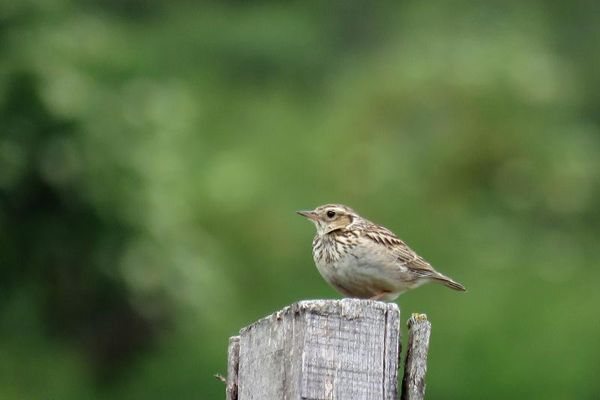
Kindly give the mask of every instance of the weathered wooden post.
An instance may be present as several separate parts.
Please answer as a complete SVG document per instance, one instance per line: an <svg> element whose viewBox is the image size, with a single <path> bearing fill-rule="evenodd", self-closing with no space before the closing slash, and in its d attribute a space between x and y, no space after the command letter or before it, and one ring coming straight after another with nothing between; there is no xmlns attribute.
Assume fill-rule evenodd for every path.
<svg viewBox="0 0 600 400"><path fill-rule="evenodd" d="M406 359L404 370L402 389L402 400L419 400L424 398L425 388L425 377L427 369L427 358L431 328L431 325L425 314L413 314L408 322L409 334Z"/></svg>
<svg viewBox="0 0 600 400"><path fill-rule="evenodd" d="M226 400L238 400L238 381L239 359L239 352L240 346L239 342L240 336L234 336L229 339L228 354L228 366L226 382Z"/></svg>
<svg viewBox="0 0 600 400"><path fill-rule="evenodd" d="M399 308L394 304L354 299L306 301L296 303L241 330L239 340L239 367L237 373L237 391L239 400L259 399L263 400L276 399L369 399L397 399L397 365L399 350ZM234 384L230 381L228 387Z"/></svg>
<svg viewBox="0 0 600 400"><path fill-rule="evenodd" d="M230 400L282 400L344 399L361 400L396 400L398 363L401 345L399 328L400 312L396 304L368 300L344 299L340 300L323 300L301 301L256 322L240 331L240 335L230 338L226 398ZM411 400L422 399L424 394L424 369L422 374L416 374L404 384L408 393L412 393L413 381L423 389L406 398ZM412 350L411 360L422 360L420 351ZM408 345L419 347L422 341L412 340Z"/></svg>

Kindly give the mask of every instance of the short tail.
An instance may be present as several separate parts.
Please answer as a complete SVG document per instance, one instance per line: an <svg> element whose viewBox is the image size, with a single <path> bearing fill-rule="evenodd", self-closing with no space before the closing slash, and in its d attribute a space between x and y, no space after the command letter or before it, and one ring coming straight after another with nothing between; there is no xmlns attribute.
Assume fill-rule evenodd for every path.
<svg viewBox="0 0 600 400"><path fill-rule="evenodd" d="M459 291L466 291L466 288L461 284L444 275L438 273L438 276L435 276L433 279L454 290Z"/></svg>

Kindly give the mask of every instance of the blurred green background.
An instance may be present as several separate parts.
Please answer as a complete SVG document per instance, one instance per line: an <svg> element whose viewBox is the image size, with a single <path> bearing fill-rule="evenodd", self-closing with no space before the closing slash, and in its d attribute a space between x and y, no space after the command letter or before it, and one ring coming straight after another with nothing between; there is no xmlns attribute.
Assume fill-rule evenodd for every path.
<svg viewBox="0 0 600 400"><path fill-rule="evenodd" d="M393 1L215 2L140 0L2 0L0 6L0 399L221 399L225 389L211 374L225 371L227 339L244 325L300 299L339 297L316 272L310 250L314 227L293 212L333 201L348 204L368 218L388 226L439 269L469 287L464 295L429 284L398 298L405 321L412 312L426 312L433 324L428 381L429 399L479 398L591 399L600 397L599 236L600 216L600 9L594 1L454 2Z"/></svg>

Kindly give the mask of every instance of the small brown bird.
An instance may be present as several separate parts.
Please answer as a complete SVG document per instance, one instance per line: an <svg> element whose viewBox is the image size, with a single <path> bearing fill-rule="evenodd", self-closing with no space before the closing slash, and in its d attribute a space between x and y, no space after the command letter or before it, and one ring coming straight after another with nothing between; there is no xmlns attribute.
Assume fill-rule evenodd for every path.
<svg viewBox="0 0 600 400"><path fill-rule="evenodd" d="M314 261L320 273L330 285L346 296L391 301L407 290L431 281L441 283L454 290L465 291L465 287L437 271L426 261L411 249L406 244L387 228L377 225L362 217L349 207L339 204L327 204L310 211L297 211L297 213L309 219L316 225L317 233L312 244Z"/></svg>

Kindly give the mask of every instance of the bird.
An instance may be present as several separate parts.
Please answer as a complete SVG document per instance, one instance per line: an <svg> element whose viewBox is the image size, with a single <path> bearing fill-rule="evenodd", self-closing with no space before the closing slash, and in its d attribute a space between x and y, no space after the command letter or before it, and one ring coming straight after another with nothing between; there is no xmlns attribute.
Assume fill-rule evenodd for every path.
<svg viewBox="0 0 600 400"><path fill-rule="evenodd" d="M432 265L414 251L391 231L362 217L351 208L341 204L326 204L311 210L296 211L297 213L313 222L317 231L312 243L312 251L315 264L322 277L334 288L342 294L349 297L387 301L393 301L401 294L408 290L429 282L437 282L457 291L467 291L463 285L435 270Z"/></svg>

